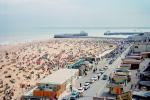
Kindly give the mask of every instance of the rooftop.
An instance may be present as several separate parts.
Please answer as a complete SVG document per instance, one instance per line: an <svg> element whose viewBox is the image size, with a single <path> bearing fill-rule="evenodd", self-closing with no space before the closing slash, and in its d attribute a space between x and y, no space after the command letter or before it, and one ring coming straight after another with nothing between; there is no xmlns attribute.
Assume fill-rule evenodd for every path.
<svg viewBox="0 0 150 100"><path fill-rule="evenodd" d="M131 64L121 64L120 67L131 67Z"/></svg>
<svg viewBox="0 0 150 100"><path fill-rule="evenodd" d="M52 74L49 75L43 79L37 82L37 83L44 84L48 84L46 83L51 84L62 84L66 81L71 77L75 75L77 72L78 74L78 69L61 69L57 71Z"/></svg>
<svg viewBox="0 0 150 100"><path fill-rule="evenodd" d="M133 93L131 94L144 97L150 97L150 91L133 91Z"/></svg>
<svg viewBox="0 0 150 100"><path fill-rule="evenodd" d="M129 58L134 59L141 59L143 57L139 55L130 55L125 57L127 58L131 59Z"/></svg>
<svg viewBox="0 0 150 100"><path fill-rule="evenodd" d="M142 85L150 87L150 81L140 81L139 84Z"/></svg>
<svg viewBox="0 0 150 100"><path fill-rule="evenodd" d="M141 62L141 60L131 59L126 58L122 60L124 64L125 63L126 65L126 63L129 64L140 64Z"/></svg>

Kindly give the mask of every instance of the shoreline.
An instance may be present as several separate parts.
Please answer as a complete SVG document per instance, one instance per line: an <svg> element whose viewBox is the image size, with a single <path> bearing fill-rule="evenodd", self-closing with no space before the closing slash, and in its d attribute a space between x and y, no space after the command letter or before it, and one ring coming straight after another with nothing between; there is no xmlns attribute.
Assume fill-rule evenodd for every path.
<svg viewBox="0 0 150 100"><path fill-rule="evenodd" d="M24 41L19 41L15 42L17 41L11 42L12 41L8 42L2 42L0 43L0 47L9 45L13 45L26 44L30 43L41 42L55 39L124 39L128 37L106 37L108 36L103 37L89 36L85 37L81 37L75 38L55 38L51 37L48 39L36 39Z"/></svg>

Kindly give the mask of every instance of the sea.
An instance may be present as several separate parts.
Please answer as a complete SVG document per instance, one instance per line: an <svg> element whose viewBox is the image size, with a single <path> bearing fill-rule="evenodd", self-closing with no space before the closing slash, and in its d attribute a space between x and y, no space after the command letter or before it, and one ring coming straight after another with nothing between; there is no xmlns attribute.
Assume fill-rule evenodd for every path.
<svg viewBox="0 0 150 100"><path fill-rule="evenodd" d="M84 31L88 33L89 36L100 37L107 37L122 38L126 38L130 35L117 35L107 36L103 34L108 31L113 32L150 32L150 28L96 28L98 27L94 28L93 27L87 28L88 27L84 28L78 28L74 27L72 28L68 27L70 28L64 27L66 28L53 27L51 28L47 27L45 28L37 28L39 29L32 31L34 30L30 31L31 30L27 31L20 31L4 32L0 32L0 45L11 44L22 43L35 41L40 40L45 40L53 38L54 34L62 34L66 33L64 34L80 33L80 31Z"/></svg>

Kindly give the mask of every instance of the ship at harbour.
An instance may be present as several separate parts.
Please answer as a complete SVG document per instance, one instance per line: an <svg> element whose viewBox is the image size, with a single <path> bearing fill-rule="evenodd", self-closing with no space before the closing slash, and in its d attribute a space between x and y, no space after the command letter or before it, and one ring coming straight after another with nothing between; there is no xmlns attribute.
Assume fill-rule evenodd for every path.
<svg viewBox="0 0 150 100"><path fill-rule="evenodd" d="M55 33L54 38L83 38L88 36L88 33L87 33L83 31L79 32L81 33L68 34L70 33L64 34L56 34Z"/></svg>

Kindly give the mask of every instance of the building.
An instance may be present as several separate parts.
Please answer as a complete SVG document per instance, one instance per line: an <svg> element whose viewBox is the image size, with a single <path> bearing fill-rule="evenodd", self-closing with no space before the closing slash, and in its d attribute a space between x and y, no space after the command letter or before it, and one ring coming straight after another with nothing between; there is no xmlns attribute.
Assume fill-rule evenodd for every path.
<svg viewBox="0 0 150 100"><path fill-rule="evenodd" d="M24 94L23 99L24 100L30 100L31 98L34 99L38 99L42 98L47 100L51 100L55 98L58 98L65 90L69 89L74 86L76 85L76 80L78 76L79 72L78 69L61 69L57 71L44 78L41 80L37 81L37 86L32 90Z"/></svg>
<svg viewBox="0 0 150 100"><path fill-rule="evenodd" d="M140 90L149 91L150 91L150 81L139 81L138 84Z"/></svg>
<svg viewBox="0 0 150 100"><path fill-rule="evenodd" d="M134 43L131 48L132 52L135 53L149 52L150 52L150 42L146 43L140 43L142 42L138 43Z"/></svg>
<svg viewBox="0 0 150 100"><path fill-rule="evenodd" d="M142 52L141 54L143 58L150 58L150 52Z"/></svg>
<svg viewBox="0 0 150 100"><path fill-rule="evenodd" d="M132 53L136 53L141 54L139 55L143 57L141 58L150 58L150 33L148 32L144 32L143 34L139 34L139 35L132 36L133 41L134 41L132 46L131 49Z"/></svg>
<svg viewBox="0 0 150 100"><path fill-rule="evenodd" d="M138 69L140 65L141 61L141 60L132 59L124 58L126 59L122 59L122 64L130 64L130 68L128 68L132 70L133 69Z"/></svg>
<svg viewBox="0 0 150 100"><path fill-rule="evenodd" d="M132 98L135 100L150 100L150 91L133 91L132 94Z"/></svg>
<svg viewBox="0 0 150 100"><path fill-rule="evenodd" d="M142 32L142 33L135 35L133 35L129 37L128 38L129 41L138 42L150 42L150 33L148 32Z"/></svg>
<svg viewBox="0 0 150 100"><path fill-rule="evenodd" d="M132 59L141 60L142 58L142 56L140 55L129 55L125 57L128 59Z"/></svg>
<svg viewBox="0 0 150 100"><path fill-rule="evenodd" d="M68 65L68 68L71 69L79 69L79 76L83 76L86 72L88 69L89 71L90 65L89 67L89 62L84 59L80 59L78 60L73 64Z"/></svg>
<svg viewBox="0 0 150 100"><path fill-rule="evenodd" d="M123 85L121 84L109 83L109 85L108 83L106 87L109 88L109 93L112 94L121 94L123 91Z"/></svg>
<svg viewBox="0 0 150 100"><path fill-rule="evenodd" d="M110 81L109 85L108 83L106 87L109 88L109 93L112 94L120 94L124 92L124 88L123 90L124 86L126 86L127 82L129 82L131 80L130 76L130 72L128 70L121 68L117 68L112 75Z"/></svg>

